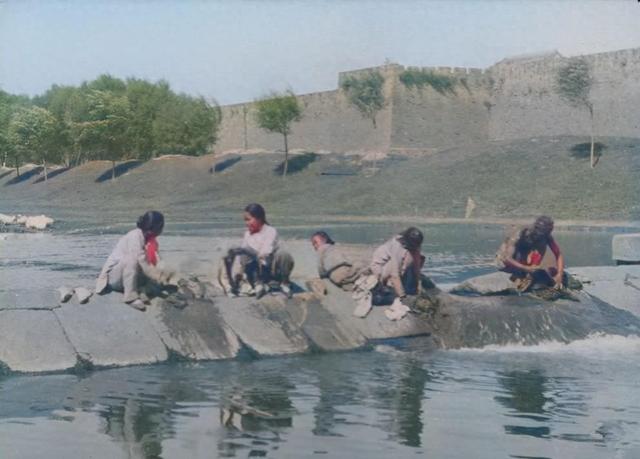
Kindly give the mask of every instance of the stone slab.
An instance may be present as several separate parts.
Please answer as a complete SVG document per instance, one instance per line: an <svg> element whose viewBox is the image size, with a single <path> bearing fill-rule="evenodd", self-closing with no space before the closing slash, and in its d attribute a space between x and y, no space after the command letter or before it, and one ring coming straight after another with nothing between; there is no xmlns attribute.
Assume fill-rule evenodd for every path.
<svg viewBox="0 0 640 459"><path fill-rule="evenodd" d="M184 309L177 308L159 299L148 307L146 316L157 332L167 348L185 358L193 360L208 360L229 359L237 356L242 346L238 338L224 320L213 301L201 300L192 300Z"/></svg>
<svg viewBox="0 0 640 459"><path fill-rule="evenodd" d="M510 281L510 274L498 271L493 273L474 277L466 280L449 290L452 293L474 293L484 295L496 294L515 291L513 282Z"/></svg>
<svg viewBox="0 0 640 459"><path fill-rule="evenodd" d="M434 339L440 348L478 347L515 343L530 345L546 341L568 342L579 339L583 339L594 333L600 333L620 335L638 334L640 330L640 319L634 315L581 291L572 293L573 299L558 299L554 301L546 301L530 294L518 295L464 297L440 292L435 296L438 306L431 318L434 328Z"/></svg>
<svg viewBox="0 0 640 459"><path fill-rule="evenodd" d="M59 294L53 290L49 288L34 287L33 289L20 288L20 289L7 288L0 285L0 310L13 309L37 309L50 310L59 307Z"/></svg>
<svg viewBox="0 0 640 459"><path fill-rule="evenodd" d="M87 305L67 304L54 311L63 327L71 343L82 358L98 367L121 366L152 363L164 361L168 358L168 352L156 330L146 316L147 313L136 310L122 302L122 295L115 293L102 296L94 296Z"/></svg>
<svg viewBox="0 0 640 459"><path fill-rule="evenodd" d="M640 278L640 265L622 265L618 266L583 267L575 268L569 268L568 270L571 274L576 276L582 283L588 283L598 281L612 281L617 280L622 281L629 277Z"/></svg>
<svg viewBox="0 0 640 459"><path fill-rule="evenodd" d="M640 263L640 233L634 233L632 234L622 234L614 235L612 239L612 259L617 261L634 262Z"/></svg>
<svg viewBox="0 0 640 459"><path fill-rule="evenodd" d="M12 371L21 372L38 372L61 371L73 368L77 362L77 354L66 336L53 311L19 310L0 311L0 361Z"/></svg>
<svg viewBox="0 0 640 459"><path fill-rule="evenodd" d="M626 310L640 317L640 265L621 265L619 266L591 267L571 268L570 272L583 282L583 289L588 293L617 308Z"/></svg>
<svg viewBox="0 0 640 459"><path fill-rule="evenodd" d="M233 298L221 297L215 301L222 317L244 344L259 355L270 356L302 353L310 351L310 344L299 323L295 322L287 310L285 298L281 295L275 296L268 295L260 300L253 298Z"/></svg>
<svg viewBox="0 0 640 459"><path fill-rule="evenodd" d="M630 279L627 281L598 281L588 284L584 284L584 290L590 294L611 305L617 308L626 310L640 317L640 279Z"/></svg>
<svg viewBox="0 0 640 459"><path fill-rule="evenodd" d="M341 323L357 331L369 340L380 340L405 337L428 335L432 333L432 328L427 319L422 316L410 314L397 321L390 321L384 314L385 306L374 306L370 313L364 318L355 317L352 313L355 306L350 294L327 282L327 294L322 301L323 306Z"/></svg>
<svg viewBox="0 0 640 459"><path fill-rule="evenodd" d="M367 339L352 323L341 320L324 307L322 303L324 299L309 293L295 295L293 299L286 302L287 309L294 320L301 328L317 349L324 351L343 351L357 349L367 345Z"/></svg>

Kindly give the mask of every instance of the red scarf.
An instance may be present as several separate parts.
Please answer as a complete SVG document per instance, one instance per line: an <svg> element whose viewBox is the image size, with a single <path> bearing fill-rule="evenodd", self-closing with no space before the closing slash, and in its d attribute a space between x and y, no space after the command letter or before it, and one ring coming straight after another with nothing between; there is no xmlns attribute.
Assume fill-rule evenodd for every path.
<svg viewBox="0 0 640 459"><path fill-rule="evenodd" d="M150 235L146 237L145 249L146 259L148 263L154 266L158 263L158 255L159 245L155 235Z"/></svg>

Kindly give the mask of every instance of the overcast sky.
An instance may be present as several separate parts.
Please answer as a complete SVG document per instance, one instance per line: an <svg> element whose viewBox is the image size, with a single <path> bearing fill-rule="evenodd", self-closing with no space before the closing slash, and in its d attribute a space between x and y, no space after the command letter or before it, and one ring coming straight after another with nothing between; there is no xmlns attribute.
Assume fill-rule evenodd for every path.
<svg viewBox="0 0 640 459"><path fill-rule="evenodd" d="M105 72L120 77L135 76L151 80L166 79L175 90L215 99L222 104L251 100L272 90L293 89L297 94L336 88L338 71L380 65L387 59L404 65L488 67L506 56L557 49L565 55L585 54L640 46L640 4L635 0L510 0L422 1L414 0L330 0L92 1L88 0L48 1L0 0L0 88L11 93L40 94L52 84L78 84Z"/></svg>

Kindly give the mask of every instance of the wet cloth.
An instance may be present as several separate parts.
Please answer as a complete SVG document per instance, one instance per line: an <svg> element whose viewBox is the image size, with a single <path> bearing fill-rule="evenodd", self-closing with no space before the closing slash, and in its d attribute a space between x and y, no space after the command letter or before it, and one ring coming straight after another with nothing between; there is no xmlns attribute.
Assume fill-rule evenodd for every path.
<svg viewBox="0 0 640 459"><path fill-rule="evenodd" d="M141 229L134 229L119 239L114 249L108 258L101 271L96 282L96 293L104 293L109 287L113 290L124 292L124 302L131 302L139 298L139 278L141 273L153 280L159 282L163 274L158 268L148 263L145 248L145 238Z"/></svg>
<svg viewBox="0 0 640 459"><path fill-rule="evenodd" d="M391 306L384 311L385 316L390 320L393 321L399 320L405 317L410 310L410 308L401 302L400 298L395 298L395 299Z"/></svg>

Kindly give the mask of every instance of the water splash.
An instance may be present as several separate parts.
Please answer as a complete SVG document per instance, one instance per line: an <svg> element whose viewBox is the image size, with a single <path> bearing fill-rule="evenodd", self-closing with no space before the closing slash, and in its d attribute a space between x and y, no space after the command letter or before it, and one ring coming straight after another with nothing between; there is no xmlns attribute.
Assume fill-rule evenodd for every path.
<svg viewBox="0 0 640 459"><path fill-rule="evenodd" d="M515 353L538 354L575 354L596 359L609 359L613 356L620 356L626 359L631 355L640 355L640 336L628 336L612 335L601 333L594 333L583 339L567 343L556 341L546 341L533 345L514 344L502 345L489 345L482 348L464 348L450 352L473 353Z"/></svg>

